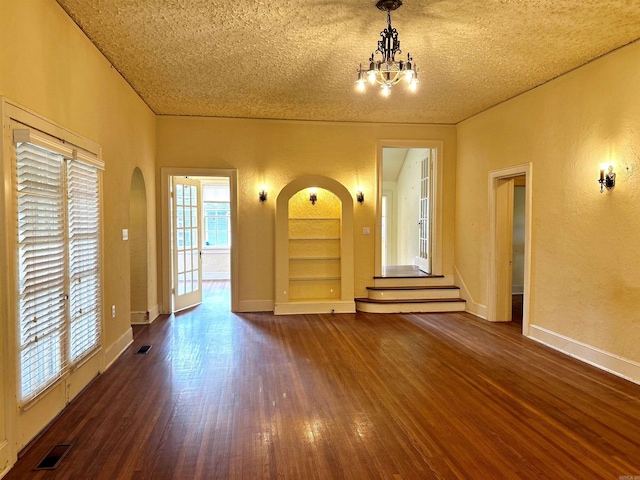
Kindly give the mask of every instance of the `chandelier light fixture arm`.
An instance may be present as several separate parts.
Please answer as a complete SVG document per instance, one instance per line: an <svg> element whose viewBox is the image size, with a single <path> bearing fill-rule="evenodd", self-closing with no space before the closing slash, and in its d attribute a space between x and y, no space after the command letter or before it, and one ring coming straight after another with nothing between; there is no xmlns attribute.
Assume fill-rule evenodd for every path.
<svg viewBox="0 0 640 480"><path fill-rule="evenodd" d="M392 87L405 78L411 91L416 91L418 80L417 69L412 57L408 53L406 61L396 61L396 55L402 53L397 30L391 26L391 11L399 8L402 4L402 0L379 0L376 5L379 10L387 11L387 28L380 32L381 39L378 43L377 49L371 56L368 62L368 68L363 68L362 62L357 72L358 76L356 83L362 93L365 89L367 78L371 85L380 84L383 96L388 96ZM380 55L381 59L376 59L376 54Z"/></svg>

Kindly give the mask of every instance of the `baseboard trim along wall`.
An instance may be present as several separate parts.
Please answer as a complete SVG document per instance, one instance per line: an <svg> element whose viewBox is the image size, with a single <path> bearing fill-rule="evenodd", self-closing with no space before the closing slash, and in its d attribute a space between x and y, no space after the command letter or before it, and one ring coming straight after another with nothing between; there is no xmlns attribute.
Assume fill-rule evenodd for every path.
<svg viewBox="0 0 640 480"><path fill-rule="evenodd" d="M160 305L154 305L149 312L149 323L152 323L159 317L161 309Z"/></svg>
<svg viewBox="0 0 640 480"><path fill-rule="evenodd" d="M123 333L119 339L106 349L105 354L105 367L103 371L108 369L113 363L133 342L133 333L131 327Z"/></svg>
<svg viewBox="0 0 640 480"><path fill-rule="evenodd" d="M474 301L474 300L468 290L465 283L456 266L454 266L454 284L460 288L460 297L466 301L465 311L486 320L487 318L487 307Z"/></svg>
<svg viewBox="0 0 640 480"><path fill-rule="evenodd" d="M10 452L10 448L9 441L5 440L0 443L0 468L3 468L0 471L0 479L8 473L12 466L12 462L8 461L11 457Z"/></svg>
<svg viewBox="0 0 640 480"><path fill-rule="evenodd" d="M272 312L274 309L274 300L247 300L238 302L239 312Z"/></svg>
<svg viewBox="0 0 640 480"><path fill-rule="evenodd" d="M630 360L583 343L535 325L530 325L529 330L529 338L591 365L640 385L640 363Z"/></svg>
<svg viewBox="0 0 640 480"><path fill-rule="evenodd" d="M138 325L147 324L151 322L149 320L150 316L147 311L143 312L139 311L136 312L132 311L131 314L131 319L130 321L132 325Z"/></svg>
<svg viewBox="0 0 640 480"><path fill-rule="evenodd" d="M296 302L280 304L275 304L274 314L277 315L314 314L331 313L355 313L355 301L345 301L338 300L334 301L304 302Z"/></svg>

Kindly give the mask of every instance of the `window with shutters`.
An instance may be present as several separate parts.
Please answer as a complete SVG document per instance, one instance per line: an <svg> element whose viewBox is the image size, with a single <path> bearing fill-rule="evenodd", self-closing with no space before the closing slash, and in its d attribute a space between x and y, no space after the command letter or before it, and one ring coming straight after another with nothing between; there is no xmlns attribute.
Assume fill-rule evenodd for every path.
<svg viewBox="0 0 640 480"><path fill-rule="evenodd" d="M20 403L30 401L66 374L68 370L88 356L100 346L102 322L101 316L100 219L100 178L101 162L62 144L58 146L49 137L40 142L28 134L29 141L15 142L15 151L18 221L18 297L20 369Z"/></svg>

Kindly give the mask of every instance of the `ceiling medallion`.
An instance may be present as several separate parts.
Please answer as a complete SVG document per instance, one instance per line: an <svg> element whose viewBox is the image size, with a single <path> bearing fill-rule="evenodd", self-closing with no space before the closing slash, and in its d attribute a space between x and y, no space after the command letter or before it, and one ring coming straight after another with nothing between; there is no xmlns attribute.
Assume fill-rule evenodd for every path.
<svg viewBox="0 0 640 480"><path fill-rule="evenodd" d="M376 4L377 8L387 12L387 28L380 33L382 39L378 41L377 50L371 55L368 68L363 68L362 62L358 70L357 89L363 93L367 78L372 85L380 84L383 96L389 96L392 86L405 79L411 91L415 91L418 83L417 70L410 54L408 54L406 61L396 61L395 56L402 53L397 30L391 26L391 17L390 12L399 8L402 4L402 0L379 0ZM380 54L381 59L375 60L375 54Z"/></svg>

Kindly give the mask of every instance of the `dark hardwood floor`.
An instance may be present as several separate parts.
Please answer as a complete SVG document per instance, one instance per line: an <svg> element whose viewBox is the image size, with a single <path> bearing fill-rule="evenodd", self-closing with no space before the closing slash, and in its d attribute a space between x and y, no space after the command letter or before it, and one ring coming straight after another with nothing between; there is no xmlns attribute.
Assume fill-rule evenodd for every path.
<svg viewBox="0 0 640 480"><path fill-rule="evenodd" d="M467 314L439 314L401 315L363 314L274 316L268 313L230 314L226 283L209 283L211 297L201 306L135 329L135 344L105 373L97 378L24 455L6 479L443 479L616 479L626 475L640 475L640 387L523 338L518 324L491 324ZM49 448L56 443L73 443L72 448L55 471L32 471ZM133 355L144 344L154 345L147 355Z"/></svg>
<svg viewBox="0 0 640 480"><path fill-rule="evenodd" d="M522 325L523 321L523 294L512 294L512 322Z"/></svg>

